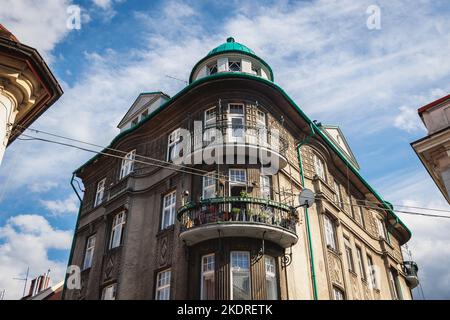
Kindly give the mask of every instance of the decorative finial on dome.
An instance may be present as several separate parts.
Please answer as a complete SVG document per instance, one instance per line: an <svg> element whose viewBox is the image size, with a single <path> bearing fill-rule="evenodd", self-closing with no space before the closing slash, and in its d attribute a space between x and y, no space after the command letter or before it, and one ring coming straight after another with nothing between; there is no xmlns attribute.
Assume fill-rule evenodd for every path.
<svg viewBox="0 0 450 320"><path fill-rule="evenodd" d="M235 42L235 39L232 37L228 37L227 40L228 43L233 42Z"/></svg>

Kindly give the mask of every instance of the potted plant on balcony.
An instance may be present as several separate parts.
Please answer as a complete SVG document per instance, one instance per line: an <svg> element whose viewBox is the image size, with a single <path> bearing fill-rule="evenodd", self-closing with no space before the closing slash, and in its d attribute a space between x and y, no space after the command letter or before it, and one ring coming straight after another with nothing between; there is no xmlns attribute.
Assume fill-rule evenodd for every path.
<svg viewBox="0 0 450 320"><path fill-rule="evenodd" d="M258 215L259 219L260 222L265 223L266 223L268 218L269 218L269 212L266 210L262 209L259 213Z"/></svg>
<svg viewBox="0 0 450 320"><path fill-rule="evenodd" d="M250 196L249 195L245 190L242 190L240 193L240 197L242 198L246 198Z"/></svg>
<svg viewBox="0 0 450 320"><path fill-rule="evenodd" d="M256 217L257 218L254 211L250 208L246 210L247 221L256 221Z"/></svg>
<svg viewBox="0 0 450 320"><path fill-rule="evenodd" d="M233 215L233 219L234 221L238 221L239 220L239 216L241 212L241 209L237 207L233 207L231 210L231 211Z"/></svg>

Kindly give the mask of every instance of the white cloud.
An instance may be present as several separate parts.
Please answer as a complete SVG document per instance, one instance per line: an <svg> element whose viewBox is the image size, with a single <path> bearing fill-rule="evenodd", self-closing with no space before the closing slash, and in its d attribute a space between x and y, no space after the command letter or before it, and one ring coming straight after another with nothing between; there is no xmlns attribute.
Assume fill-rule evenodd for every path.
<svg viewBox="0 0 450 320"><path fill-rule="evenodd" d="M35 182L28 185L28 189L30 192L37 193L45 193L58 186L58 183L57 183L53 181L47 181L45 182Z"/></svg>
<svg viewBox="0 0 450 320"><path fill-rule="evenodd" d="M394 121L394 125L398 128L404 130L408 132L412 132L425 129L424 125L420 121L420 119L416 108L413 108L405 106L401 106L399 109L399 114L395 117Z"/></svg>
<svg viewBox="0 0 450 320"><path fill-rule="evenodd" d="M412 258L418 263L420 280L427 299L450 299L450 273L447 267L450 260L450 235L448 231L450 227L450 219L440 218L434 218L398 213L399 216L412 231L412 238L407 244L412 253ZM450 210L450 207L424 169L416 172L406 171L395 172L378 181L380 191L386 195L387 200L400 206L394 207L399 210L450 216L449 213L425 210L413 207L429 208L446 210ZM418 287L414 292L415 298L422 298ZM405 259L409 258L405 254Z"/></svg>
<svg viewBox="0 0 450 320"><path fill-rule="evenodd" d="M396 125L396 121L406 128L413 128L411 111L430 101L429 97L443 95L450 90L450 61L447 56L450 49L450 22L444 14L432 13L427 9L431 1L421 1L405 13L404 8L411 8L407 1L382 2L382 29L369 31L366 27L366 9L373 1L323 1L282 3L264 7L258 1L239 3L235 11L228 9L228 18L220 21L220 27L212 21L204 21L194 6L178 1L170 1L158 11L134 13L136 26L142 26L142 47L124 52L108 50L85 53L90 67L70 86L65 86L65 95L35 123L34 127L106 146L118 131L115 126L140 92L162 90L172 95L182 88L182 84L167 78L166 74L187 80L193 65L211 49L221 43L229 36L234 36L237 41L247 45L272 66L276 80L298 103L307 114L325 123L336 122L349 134L367 135ZM0 191L0 198L25 186L36 186L42 181L50 181L65 186L73 170L94 154L42 142L17 140L8 150L0 171L0 181L10 178ZM68 32L60 20L69 1L20 1L6 0L9 10L0 12L0 20L22 40L49 53ZM438 266L450 258L442 247L450 241L444 231L438 235L434 219L424 221L405 216L404 220L410 225L414 233L411 245L420 264L425 289L430 292L448 279L449 272ZM439 205L434 203L438 193L425 175L413 173L389 176L381 189L395 203L404 204L411 200L419 201L422 206ZM54 200L43 200L42 204L57 214L76 211L78 204L73 195ZM97 10L113 10L112 1L97 1ZM429 239L434 239L445 254L441 256ZM402 112L407 115L398 114L399 106L408 106ZM446 290L440 290L441 296L448 296Z"/></svg>
<svg viewBox="0 0 450 320"><path fill-rule="evenodd" d="M27 0L2 0L0 14L0 22L8 29L23 43L37 49L44 57L48 62L51 57L50 53L54 48L70 31L66 26L66 21L68 17L67 11L67 7L71 4L72 0L62 0L58 1L46 0L41 1Z"/></svg>
<svg viewBox="0 0 450 320"><path fill-rule="evenodd" d="M42 200L40 201L42 205L50 211L53 215L74 214L78 212L79 204L80 206L79 201L76 195L71 194L68 198L61 200Z"/></svg>
<svg viewBox="0 0 450 320"><path fill-rule="evenodd" d="M0 226L0 289L6 289L6 299L17 299L22 296L23 282L12 279L15 277L23 277L28 267L30 267L30 279L44 273L49 269L51 270L50 276L54 284L64 279L66 265L66 261L56 261L49 259L48 252L50 249L65 250L70 249L72 233L68 231L54 229L44 217L37 215L19 215L8 219L4 226Z"/></svg>
<svg viewBox="0 0 450 320"><path fill-rule="evenodd" d="M111 7L112 3L112 0L92 0L95 5L103 9L107 9Z"/></svg>

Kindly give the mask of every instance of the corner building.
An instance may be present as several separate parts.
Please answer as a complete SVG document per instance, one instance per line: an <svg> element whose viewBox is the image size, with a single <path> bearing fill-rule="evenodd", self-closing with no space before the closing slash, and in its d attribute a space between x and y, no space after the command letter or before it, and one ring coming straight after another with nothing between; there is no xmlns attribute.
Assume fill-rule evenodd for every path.
<svg viewBox="0 0 450 320"><path fill-rule="evenodd" d="M69 264L81 268L81 289L65 289L64 299L363 299L412 299L411 290L418 282L415 262L404 261L401 248L411 237L410 231L395 214L391 205L378 194L358 172L359 166L339 127L317 124L311 121L288 95L276 84L270 66L250 49L228 37L226 42L211 51L194 66L187 86L172 98L161 92L141 93L119 124L121 132L104 152L111 155L97 155L74 172L74 179L81 179L85 189L77 223ZM304 187L315 191L317 201L309 208L298 207L298 195ZM202 161L179 165L177 160L202 155ZM209 146L220 141L214 152L206 152ZM271 159L269 165L262 155Z"/></svg>

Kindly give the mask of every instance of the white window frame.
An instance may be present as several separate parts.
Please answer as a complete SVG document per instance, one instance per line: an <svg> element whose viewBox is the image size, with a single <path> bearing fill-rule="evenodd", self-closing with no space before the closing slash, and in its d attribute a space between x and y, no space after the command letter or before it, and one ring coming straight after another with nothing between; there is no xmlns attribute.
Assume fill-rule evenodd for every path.
<svg viewBox="0 0 450 320"><path fill-rule="evenodd" d="M241 143L245 142L245 105L242 103L229 103L227 107L228 117L227 122L228 120L228 127L227 134L229 142L236 142ZM238 112L232 112L231 106L237 106L242 109L242 113ZM238 120L242 123L239 125L235 129L233 126L233 120ZM239 128L240 125L243 128Z"/></svg>
<svg viewBox="0 0 450 320"><path fill-rule="evenodd" d="M334 286L333 287L333 294L334 300L345 300L345 296L343 291L341 289Z"/></svg>
<svg viewBox="0 0 450 320"><path fill-rule="evenodd" d="M326 241L327 246L336 251L337 250L336 231L335 224L333 220L327 215L325 215L324 218Z"/></svg>
<svg viewBox="0 0 450 320"><path fill-rule="evenodd" d="M390 267L388 274L389 272L389 280L393 297L394 300L401 300L401 293L398 291L401 290L398 286L398 275L393 273L395 272Z"/></svg>
<svg viewBox="0 0 450 320"><path fill-rule="evenodd" d="M351 272L355 272L355 270L353 254L352 248L350 242L347 238L344 238L344 246L345 248L347 261L348 267Z"/></svg>
<svg viewBox="0 0 450 320"><path fill-rule="evenodd" d="M122 243L123 236L125 223L126 223L126 215L125 211L121 211L114 216L112 224L110 239L109 245L109 249L112 249L120 246Z"/></svg>
<svg viewBox="0 0 450 320"><path fill-rule="evenodd" d="M106 178L104 178L97 183L97 188L95 197L94 206L95 207L103 203L104 198L104 194L105 188Z"/></svg>
<svg viewBox="0 0 450 320"><path fill-rule="evenodd" d="M134 163L136 152L136 150L132 150L126 154L122 160L121 167L120 175L120 179L121 179L129 175L134 169Z"/></svg>
<svg viewBox="0 0 450 320"><path fill-rule="evenodd" d="M260 192L261 198L267 199L271 199L271 180L269 175L260 175Z"/></svg>
<svg viewBox="0 0 450 320"><path fill-rule="evenodd" d="M203 129L204 127L203 134L203 141L209 144L212 140L212 137L215 137L216 132L216 130L217 107L215 106L204 111L204 124ZM208 115L210 114L214 115L212 116Z"/></svg>
<svg viewBox="0 0 450 320"><path fill-rule="evenodd" d="M248 291L249 299L247 300L250 300L252 296L251 275L250 268L251 264L250 257L250 252L246 251L231 251L230 254L230 300L234 300L233 293L233 274L234 272L238 272L247 273L249 281L249 293ZM233 266L233 255L236 255L234 254L242 256L240 257L246 256L247 260L248 268L234 267Z"/></svg>
<svg viewBox="0 0 450 320"><path fill-rule="evenodd" d="M362 280L367 280L367 276L364 264L363 257L362 248L358 246L356 246L356 255L357 263L359 268L360 276Z"/></svg>
<svg viewBox="0 0 450 320"><path fill-rule="evenodd" d="M85 250L85 252L83 264L83 270L85 270L89 268L91 268L95 249L96 235L94 234L87 238Z"/></svg>
<svg viewBox="0 0 450 320"><path fill-rule="evenodd" d="M385 225L383 220L379 218L377 218L377 226L380 239L381 238L385 240L387 240L387 235Z"/></svg>
<svg viewBox="0 0 450 320"><path fill-rule="evenodd" d="M161 230L163 230L173 225L175 220L176 204L176 190L164 195L162 202L161 226ZM168 219L166 223L166 215L168 215Z"/></svg>
<svg viewBox="0 0 450 320"><path fill-rule="evenodd" d="M376 271L374 267L373 260L372 256L368 255L366 255L367 259L368 270L368 274L372 285L373 289L379 289L378 286L378 281Z"/></svg>
<svg viewBox="0 0 450 320"><path fill-rule="evenodd" d="M169 134L168 138L167 153L167 161L173 161L176 155L177 157L179 153L179 146L182 142L181 138L181 128L177 128Z"/></svg>
<svg viewBox="0 0 450 320"><path fill-rule="evenodd" d="M210 172L202 177L202 186L203 184L202 191L202 199L206 199L215 198L216 196L216 181L215 172ZM212 196L207 196L210 195Z"/></svg>
<svg viewBox="0 0 450 320"><path fill-rule="evenodd" d="M213 75L218 73L218 61L216 60L206 65L206 68L208 75ZM214 69L215 67L215 72L210 72Z"/></svg>
<svg viewBox="0 0 450 320"><path fill-rule="evenodd" d="M117 289L117 283L114 283L103 288L102 293L102 300L114 300L116 299Z"/></svg>
<svg viewBox="0 0 450 320"><path fill-rule="evenodd" d="M325 172L325 166L324 162L320 157L315 154L313 154L314 171L322 180L326 181Z"/></svg>
<svg viewBox="0 0 450 320"><path fill-rule="evenodd" d="M231 72L242 72L242 61L239 59L229 59L228 62L228 71ZM240 70L231 70L231 66L234 65L238 66L238 69Z"/></svg>
<svg viewBox="0 0 450 320"><path fill-rule="evenodd" d="M208 300L206 296L204 296L205 292L205 287L204 289L205 282L206 281L204 281L206 277L211 277L212 279L213 285L215 282L215 253L211 254L203 255L201 261L201 289L200 296L201 300ZM212 262L211 264L211 260L207 260L212 257ZM206 265L205 262L205 258L206 260ZM214 296L213 299L215 298Z"/></svg>
<svg viewBox="0 0 450 320"><path fill-rule="evenodd" d="M171 270L170 268L161 271L157 273L155 288L155 300L170 300L171 288Z"/></svg>
<svg viewBox="0 0 450 320"><path fill-rule="evenodd" d="M279 296L278 292L278 288L277 269L276 260L274 257L265 255L264 258L265 269L266 291L267 295L266 299L269 300L278 300ZM268 288L268 282L272 282L274 286L275 291L274 294L276 296L269 296L270 294Z"/></svg>

